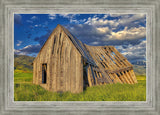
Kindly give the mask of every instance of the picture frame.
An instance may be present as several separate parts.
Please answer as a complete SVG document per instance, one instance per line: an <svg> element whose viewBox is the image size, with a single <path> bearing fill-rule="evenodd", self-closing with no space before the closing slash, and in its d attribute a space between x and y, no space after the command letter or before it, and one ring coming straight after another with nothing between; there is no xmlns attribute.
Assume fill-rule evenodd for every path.
<svg viewBox="0 0 160 115"><path fill-rule="evenodd" d="M155 0L151 1L147 0L143 1L143 0L138 1L130 0L125 1L121 0L121 1L116 0L112 1L108 0L98 0L100 1L92 0L79 0L75 1L69 0L49 0L41 1L13 0L14 1L7 0L1 0L0 3L0 23L1 27L0 36L0 51L1 55L0 59L1 65L0 74L0 113L5 115L10 114L31 114L29 115L36 114L77 114L75 115L82 114L107 114L111 115L115 114L132 115L156 115L160 114L160 90L159 92L160 84L159 72L160 66L160 55L158 52L160 48L159 44L160 42L160 35L159 31L160 31L159 25L160 21L160 13L159 15L160 7L160 0ZM14 42L14 17L13 17L15 13L19 14L19 13L23 14L46 13L146 13L147 17L147 23L146 25L147 29L146 33L147 39L147 48L146 50L147 64L146 68L147 74L146 82L147 86L146 90L147 94L146 101L133 101L135 102L127 101L100 101L102 102L88 101L83 102L73 101L64 102L60 101L51 101L53 102L45 101L34 101L36 102L28 101L24 101L14 102L14 86L13 82L14 68L14 50L13 46Z"/></svg>

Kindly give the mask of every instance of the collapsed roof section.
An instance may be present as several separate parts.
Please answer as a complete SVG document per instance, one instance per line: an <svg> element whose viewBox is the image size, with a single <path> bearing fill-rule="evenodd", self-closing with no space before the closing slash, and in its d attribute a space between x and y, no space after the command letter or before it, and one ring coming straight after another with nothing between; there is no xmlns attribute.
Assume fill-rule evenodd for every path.
<svg viewBox="0 0 160 115"><path fill-rule="evenodd" d="M93 82L89 82L91 86L92 85L96 84L111 83L125 83L132 84L137 83L136 77L133 71L133 67L131 63L121 54L112 46L90 46L86 45L87 49L88 49L89 53L92 57L98 67L92 67L91 65L90 70L93 71L89 74L93 77L90 78L92 79L87 81L91 81Z"/></svg>

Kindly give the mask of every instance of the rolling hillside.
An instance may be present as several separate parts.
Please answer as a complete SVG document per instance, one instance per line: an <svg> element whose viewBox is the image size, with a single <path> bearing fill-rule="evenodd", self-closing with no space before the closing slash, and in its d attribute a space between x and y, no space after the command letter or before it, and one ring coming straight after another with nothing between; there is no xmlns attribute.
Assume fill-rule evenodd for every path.
<svg viewBox="0 0 160 115"><path fill-rule="evenodd" d="M136 75L146 75L146 67L145 66L137 65L133 65L133 68Z"/></svg>
<svg viewBox="0 0 160 115"><path fill-rule="evenodd" d="M16 70L20 70L25 71L32 72L33 66L31 65L35 57L33 57L22 55L14 55L14 69Z"/></svg>

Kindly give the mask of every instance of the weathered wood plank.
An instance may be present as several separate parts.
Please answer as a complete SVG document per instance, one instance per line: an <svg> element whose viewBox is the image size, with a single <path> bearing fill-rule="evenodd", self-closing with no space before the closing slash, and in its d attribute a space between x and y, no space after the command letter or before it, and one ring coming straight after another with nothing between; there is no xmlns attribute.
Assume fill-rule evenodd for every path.
<svg viewBox="0 0 160 115"><path fill-rule="evenodd" d="M89 64L87 68L86 69L88 70L86 70L88 78L89 85L90 87L94 85L92 76L91 69L90 65Z"/></svg>
<svg viewBox="0 0 160 115"><path fill-rule="evenodd" d="M74 64L75 64L73 60L74 56L74 52L72 47L71 49L71 53L70 58L71 56L70 60L71 66L70 67L70 71L69 76L70 74L70 79L71 83L70 81L71 85L71 91L72 93L74 88L73 81L74 83L74 78L73 74Z"/></svg>
<svg viewBox="0 0 160 115"><path fill-rule="evenodd" d="M73 52L72 63L73 61L72 66L72 82L73 80L72 87L72 92L75 93L76 93L76 67L77 69L76 64L76 50L74 48Z"/></svg>
<svg viewBox="0 0 160 115"><path fill-rule="evenodd" d="M125 79L123 77L120 73L116 73L119 75L119 79L123 82L121 83L126 83Z"/></svg>
<svg viewBox="0 0 160 115"><path fill-rule="evenodd" d="M127 71L125 71L125 73L131 84L133 84L133 81Z"/></svg>
<svg viewBox="0 0 160 115"><path fill-rule="evenodd" d="M127 73L129 74L130 78L131 79L134 84L135 82L130 71L130 69Z"/></svg>
<svg viewBox="0 0 160 115"><path fill-rule="evenodd" d="M134 70L130 70L131 75L134 81L134 83L138 83L135 75L133 71Z"/></svg>
<svg viewBox="0 0 160 115"><path fill-rule="evenodd" d="M62 46L61 51L61 55L60 53L61 57L61 80L62 84L61 85L61 89L62 91L66 91L66 76L68 75L64 74L67 72L65 72L66 68L65 58L66 54L65 56L65 51L67 46L66 45L66 40L64 39L63 32L62 35L61 34L63 41L62 40L62 44L61 48Z"/></svg>
<svg viewBox="0 0 160 115"><path fill-rule="evenodd" d="M118 77L116 73L113 73L113 75L114 75L117 82L117 83L121 83L122 85L122 82L119 77Z"/></svg>
<svg viewBox="0 0 160 115"><path fill-rule="evenodd" d="M125 73L124 72L123 70L122 72L123 76L126 82L126 83L130 84L130 82Z"/></svg>
<svg viewBox="0 0 160 115"><path fill-rule="evenodd" d="M70 62L71 58L70 60L71 56L70 58L71 54L70 55L71 51L71 47L68 43L67 45L68 47L66 49L66 59L67 67L66 65L67 70L66 75L67 73L66 80L67 78L66 83L66 91L71 91L71 79L70 76L71 78L70 73L71 66Z"/></svg>

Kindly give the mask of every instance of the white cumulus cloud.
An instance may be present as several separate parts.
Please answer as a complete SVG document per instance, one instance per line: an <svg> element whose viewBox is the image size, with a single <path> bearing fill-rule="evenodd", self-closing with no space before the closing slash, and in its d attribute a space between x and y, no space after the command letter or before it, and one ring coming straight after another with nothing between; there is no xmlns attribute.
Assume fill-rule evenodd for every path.
<svg viewBox="0 0 160 115"><path fill-rule="evenodd" d="M126 26L124 29L124 30L116 32L111 32L110 39L116 39L120 40L131 39L139 39L147 37L146 36L146 28L144 27L138 27L140 28L134 27L129 29L128 30Z"/></svg>

